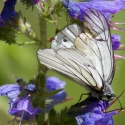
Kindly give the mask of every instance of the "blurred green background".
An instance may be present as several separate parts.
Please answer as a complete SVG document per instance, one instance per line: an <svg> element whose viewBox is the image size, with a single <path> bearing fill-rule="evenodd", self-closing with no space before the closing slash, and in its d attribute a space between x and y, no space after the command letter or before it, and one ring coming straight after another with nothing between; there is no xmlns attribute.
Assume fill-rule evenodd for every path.
<svg viewBox="0 0 125 125"><path fill-rule="evenodd" d="M21 78L22 78L27 81L37 75L37 67L38 63L36 54L37 48L38 47L29 46L25 47L5 44L2 40L0 43L0 85L7 83L15 83L15 79L11 76L14 75ZM69 106L77 102L79 98L82 93L85 93L85 89L72 81L65 78L66 77L61 76L58 74L51 71L50 71L46 74L49 76L53 76L55 75L60 77L60 79L64 80L67 82L66 89L68 96L74 97L73 98L73 100L60 104L56 106L56 110L59 111L66 106ZM112 87L114 91L117 96L122 92L125 87L125 60L121 60L123 61L117 61L116 63L116 67L120 69L116 70L116 71L114 79L112 83ZM39 37L38 13L37 9L31 10L31 8L27 10L26 11L26 6L23 5L19 3L16 6L16 11L21 10L23 15L27 18L28 22L30 22L31 23L33 28ZM8 115L7 112L9 107L8 103L8 99L4 97L0 97L0 125L9 125L8 121L12 120L13 117ZM115 121L116 125L125 125L125 112L119 114L114 116ZM115 21L121 22L125 22L125 18L124 17L125 11L121 11L123 12L118 13L114 16L112 20ZM55 25L53 24L48 23L48 37L53 37L55 33ZM122 44L124 44L125 42L125 32L115 31L113 29L112 33L119 34L123 35L122 36ZM66 25L66 21L63 21L66 19L58 19L59 21L58 26L59 24L59 28L61 28ZM109 109L111 110L115 109L120 108L120 106L118 102L117 102ZM18 38L17 36L17 40L20 42L29 40L22 36L23 37ZM120 100L123 106L124 108L125 106L125 98L123 93L123 97ZM2 9L3 5L3 1L0 1L0 12ZM117 51L119 52L115 52L115 53L124 54L124 51Z"/></svg>

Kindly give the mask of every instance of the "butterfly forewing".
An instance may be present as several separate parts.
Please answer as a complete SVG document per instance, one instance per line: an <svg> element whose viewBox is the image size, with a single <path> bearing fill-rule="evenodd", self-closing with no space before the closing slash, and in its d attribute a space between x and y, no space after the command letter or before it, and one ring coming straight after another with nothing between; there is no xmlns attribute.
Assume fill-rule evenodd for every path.
<svg viewBox="0 0 125 125"><path fill-rule="evenodd" d="M52 49L48 49L38 50L38 58L41 64L43 64L49 68L63 74L64 75L70 78L88 89L95 89L99 91L102 91L105 83L109 85L113 77L113 75L112 74L114 70L113 53L111 41L110 36L110 32L107 21L106 20L102 14L96 10L92 9L88 9L85 13L83 17L83 27L80 26L76 24L73 24L69 25L62 30L56 35L52 41L51 48Z"/></svg>

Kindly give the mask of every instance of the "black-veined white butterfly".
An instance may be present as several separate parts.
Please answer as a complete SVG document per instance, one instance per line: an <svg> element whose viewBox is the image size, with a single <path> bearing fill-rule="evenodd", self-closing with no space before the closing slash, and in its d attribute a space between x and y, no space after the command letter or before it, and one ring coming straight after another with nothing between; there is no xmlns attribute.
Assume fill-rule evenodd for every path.
<svg viewBox="0 0 125 125"><path fill-rule="evenodd" d="M100 98L104 97L113 98L114 93L110 85L112 81L114 74L115 69L114 66L114 58L110 34L110 30L107 22L104 16L98 11L94 9L89 9L84 13L83 18L83 26L80 26L76 24L72 24L67 26L58 33L56 35L52 41L51 48L52 49L48 49L38 50L38 58L41 64L45 65L47 67L52 70L54 70L68 77L84 87L90 91L92 97Z"/></svg>

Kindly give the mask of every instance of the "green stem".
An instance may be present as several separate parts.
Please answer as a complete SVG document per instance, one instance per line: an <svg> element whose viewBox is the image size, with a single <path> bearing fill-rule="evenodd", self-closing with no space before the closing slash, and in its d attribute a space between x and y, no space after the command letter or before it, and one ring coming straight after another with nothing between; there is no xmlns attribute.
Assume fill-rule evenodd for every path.
<svg viewBox="0 0 125 125"><path fill-rule="evenodd" d="M44 97L45 91L45 81L47 68L43 65L42 66L39 62L38 67L38 71L39 73L36 79L38 84L39 84L39 88L42 93L43 94L39 97L38 102L38 106L42 109L42 113L38 115L37 124L38 125L44 125L45 119L45 95ZM40 38L41 42L39 46L39 49L42 49L47 48L47 23L43 16L40 16L39 18L40 34Z"/></svg>
<svg viewBox="0 0 125 125"><path fill-rule="evenodd" d="M47 23L43 16L40 16L39 19L40 32L41 46L40 48L45 49L43 48L47 48Z"/></svg>

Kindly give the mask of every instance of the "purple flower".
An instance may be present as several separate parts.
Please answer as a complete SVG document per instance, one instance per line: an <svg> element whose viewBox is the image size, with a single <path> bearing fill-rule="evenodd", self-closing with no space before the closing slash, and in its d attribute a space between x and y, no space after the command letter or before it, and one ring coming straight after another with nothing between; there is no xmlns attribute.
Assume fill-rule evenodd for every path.
<svg viewBox="0 0 125 125"><path fill-rule="evenodd" d="M56 77L54 76L46 78L46 90L49 92L60 89L63 89L66 83L63 81L62 81ZM66 92L67 91L63 90L54 95L49 98L49 99L53 99L55 103L59 103L65 99L66 97Z"/></svg>
<svg viewBox="0 0 125 125"><path fill-rule="evenodd" d="M0 16L0 27L4 25L4 23L1 17L1 14Z"/></svg>
<svg viewBox="0 0 125 125"><path fill-rule="evenodd" d="M32 0L30 1L34 4L37 4L40 0Z"/></svg>
<svg viewBox="0 0 125 125"><path fill-rule="evenodd" d="M53 76L51 77L46 78L46 91L49 92L60 89L63 89L66 83L63 81L62 81L56 77ZM65 100L67 95L65 90L63 90L54 95L48 98L49 99L53 101L48 105L46 107L46 111L48 111L54 107L54 105L60 103L64 100Z"/></svg>
<svg viewBox="0 0 125 125"><path fill-rule="evenodd" d="M102 100L98 101L91 103L82 109L80 113L75 116L76 120L78 125L114 125L114 121L112 117L114 115L118 113L117 111L105 112L105 109L107 109L109 105L109 102L105 100Z"/></svg>
<svg viewBox="0 0 125 125"><path fill-rule="evenodd" d="M41 109L37 107L33 108L30 100L30 93L24 93L26 94L22 97L18 97L19 95L22 91L23 90L21 85L17 84L7 84L0 87L0 96L4 95L5 96L9 97L10 100L9 105L10 103L10 108L8 112L8 113L17 117L21 117L21 121L22 123L22 119L28 120L33 119L35 115L41 113L42 111ZM34 93L36 89L36 85L31 83L29 85L28 83L25 87L25 89L29 91L29 92L33 92ZM17 82L20 83L20 79L18 79ZM15 121L15 118L14 119Z"/></svg>
<svg viewBox="0 0 125 125"><path fill-rule="evenodd" d="M117 35L111 35L112 43L113 49L116 50L120 47L120 42L121 36Z"/></svg>
<svg viewBox="0 0 125 125"><path fill-rule="evenodd" d="M105 1L100 0L102 1L96 0L92 0L89 2L75 2L71 0L63 0L62 3L65 7L67 10L69 15L73 18L78 19L82 21L83 19L83 15L85 11L89 8L93 8L101 12L103 13L101 14L105 14L104 15L108 20L110 19L110 15L120 11L121 10L125 8L124 0L119 0L107 1L103 0Z"/></svg>
<svg viewBox="0 0 125 125"><path fill-rule="evenodd" d="M1 17L3 21L8 22L11 18L16 17L19 15L15 12L14 8L17 1L18 0L6 0L4 3L4 7L1 13Z"/></svg>
<svg viewBox="0 0 125 125"><path fill-rule="evenodd" d="M32 93L35 93L37 90L36 84L34 83L30 83L25 86L25 90L27 90Z"/></svg>
<svg viewBox="0 0 125 125"><path fill-rule="evenodd" d="M7 84L0 87L0 96L4 95L5 96L9 97L9 98L13 99L17 98L21 91L22 91L22 87L20 85L16 84Z"/></svg>
<svg viewBox="0 0 125 125"><path fill-rule="evenodd" d="M17 98L15 101L15 103L14 101L12 106L11 104L10 111L9 109L8 113L17 117L21 117L21 120L19 121L22 121L22 119L28 120L29 122L29 120L34 118L34 116L41 113L43 111L41 109L37 107L33 108L33 107L30 100L30 96L26 96L28 97Z"/></svg>

